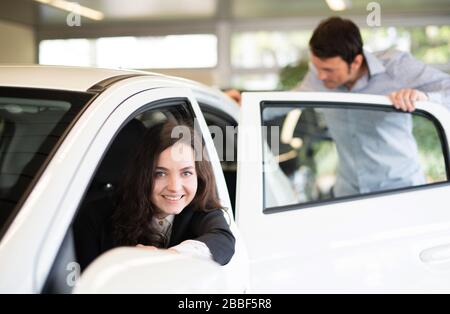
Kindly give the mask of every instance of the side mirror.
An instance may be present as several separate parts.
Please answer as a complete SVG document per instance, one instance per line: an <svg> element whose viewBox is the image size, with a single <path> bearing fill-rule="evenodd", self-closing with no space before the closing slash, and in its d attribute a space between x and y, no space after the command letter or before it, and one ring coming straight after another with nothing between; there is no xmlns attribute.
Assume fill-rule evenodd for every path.
<svg viewBox="0 0 450 314"><path fill-rule="evenodd" d="M147 250L129 247L121 247L107 252L95 260L83 273L77 283L73 292L77 294L92 293L177 293L181 294L192 293L227 293L234 292L230 280L221 266L212 261L181 254L164 250Z"/></svg>

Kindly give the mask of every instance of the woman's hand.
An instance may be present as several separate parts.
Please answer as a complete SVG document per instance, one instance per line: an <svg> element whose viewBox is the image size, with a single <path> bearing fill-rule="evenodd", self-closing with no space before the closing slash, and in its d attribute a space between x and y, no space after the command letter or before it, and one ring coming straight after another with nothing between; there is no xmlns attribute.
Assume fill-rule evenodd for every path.
<svg viewBox="0 0 450 314"><path fill-rule="evenodd" d="M234 100L240 105L241 103L241 92L239 90L235 89L230 89L223 92L226 94Z"/></svg>
<svg viewBox="0 0 450 314"><path fill-rule="evenodd" d="M158 248L154 246L148 246L140 244L139 244L137 245L136 246L136 247L148 250L157 250Z"/></svg>
<svg viewBox="0 0 450 314"><path fill-rule="evenodd" d="M158 248L155 246L148 246L140 244L139 244L137 245L136 246L136 247L141 248L147 250L160 250L160 248ZM162 249L167 251L169 252L178 253L180 252L173 248L170 248L166 249Z"/></svg>

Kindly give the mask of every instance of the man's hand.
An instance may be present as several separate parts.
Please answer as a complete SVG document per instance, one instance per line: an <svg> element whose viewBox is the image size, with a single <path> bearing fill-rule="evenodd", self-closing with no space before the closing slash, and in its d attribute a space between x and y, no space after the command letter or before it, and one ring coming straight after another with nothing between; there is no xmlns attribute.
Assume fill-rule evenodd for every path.
<svg viewBox="0 0 450 314"><path fill-rule="evenodd" d="M398 91L390 94L389 93L389 97L393 104L396 109L405 111L406 112L413 112L415 109L415 101L425 101L429 99L426 94L420 91L413 89L402 89Z"/></svg>
<svg viewBox="0 0 450 314"><path fill-rule="evenodd" d="M226 94L234 100L240 105L241 103L241 92L239 90L235 89L228 89L230 90L226 90L225 93Z"/></svg>

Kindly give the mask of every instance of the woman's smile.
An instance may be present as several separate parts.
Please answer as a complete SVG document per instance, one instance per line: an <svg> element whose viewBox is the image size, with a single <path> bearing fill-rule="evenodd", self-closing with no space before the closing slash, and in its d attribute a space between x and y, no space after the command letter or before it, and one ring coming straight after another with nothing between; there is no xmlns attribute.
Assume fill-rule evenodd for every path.
<svg viewBox="0 0 450 314"><path fill-rule="evenodd" d="M176 202L180 200L185 196L183 195L162 195L164 198L170 202Z"/></svg>

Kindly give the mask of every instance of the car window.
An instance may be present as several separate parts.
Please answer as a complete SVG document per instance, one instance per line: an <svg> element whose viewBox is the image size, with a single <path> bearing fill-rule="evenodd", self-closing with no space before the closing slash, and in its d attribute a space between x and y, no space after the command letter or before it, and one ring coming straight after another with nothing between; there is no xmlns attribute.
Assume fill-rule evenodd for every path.
<svg viewBox="0 0 450 314"><path fill-rule="evenodd" d="M236 189L237 167L237 130L238 132L237 124L234 119L223 112L204 105L200 102L201 109L214 143L221 164L230 198L231 203L233 210L235 209Z"/></svg>
<svg viewBox="0 0 450 314"><path fill-rule="evenodd" d="M318 203L338 199L349 198L439 183L448 181L445 147L446 139L438 122L423 112L417 112L413 114L396 112L391 108L375 107L347 108L341 104L332 107L328 105L305 105L294 106L265 106L262 112L263 133L264 181L265 209L283 206Z"/></svg>
<svg viewBox="0 0 450 314"><path fill-rule="evenodd" d="M60 91L20 88L9 88L1 87L0 92L0 229L6 230L8 218L12 219L14 209L25 195L28 188L45 164L49 156L56 146L58 142L83 107L94 96L91 94Z"/></svg>

